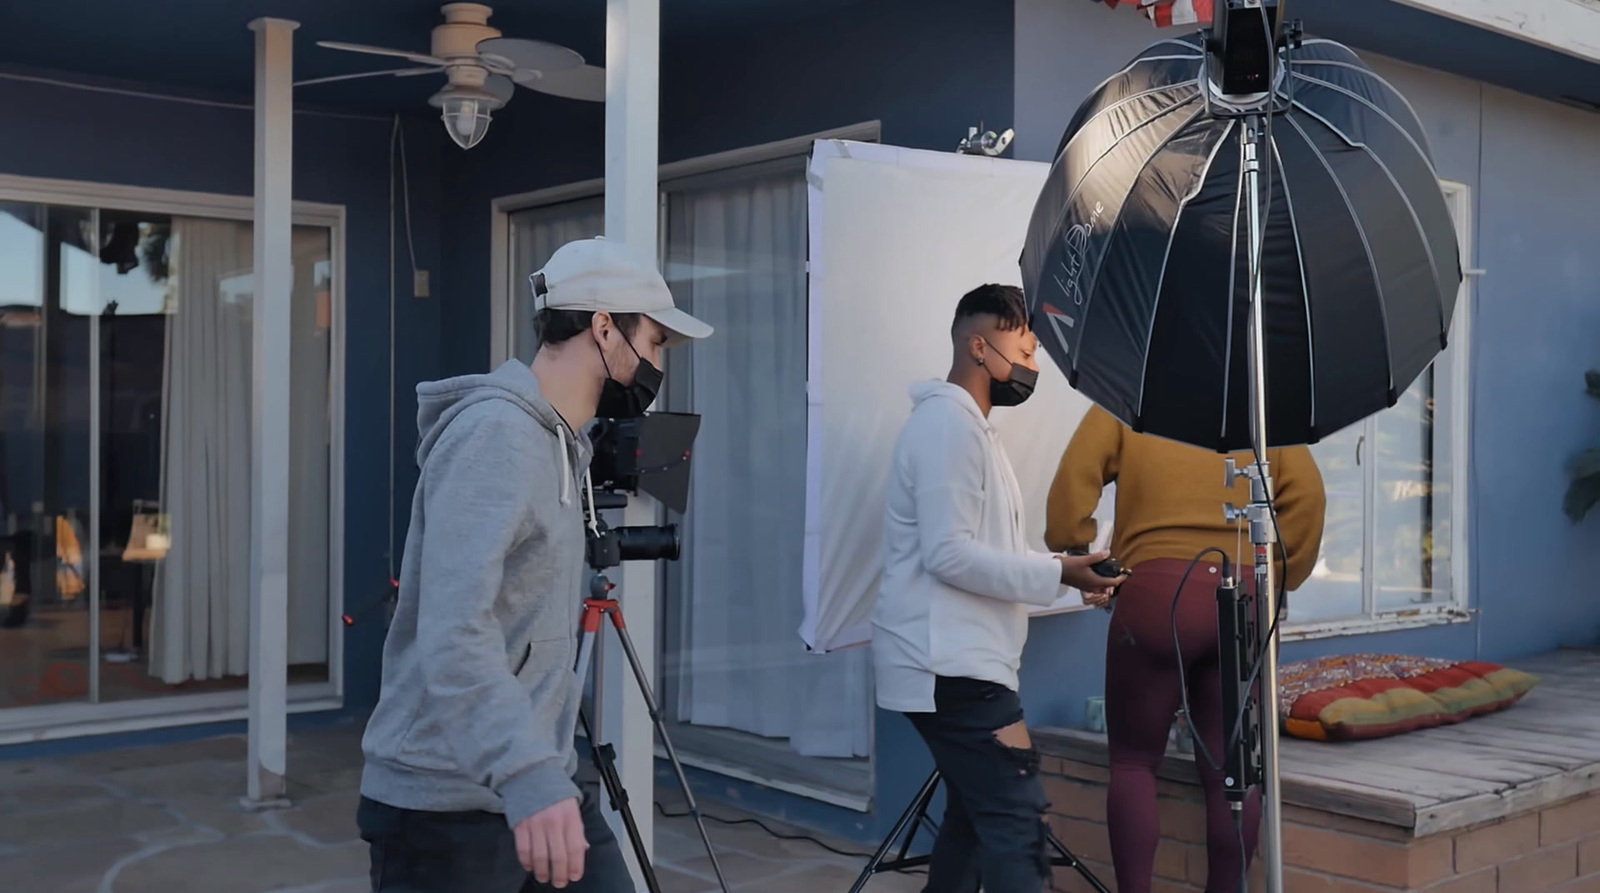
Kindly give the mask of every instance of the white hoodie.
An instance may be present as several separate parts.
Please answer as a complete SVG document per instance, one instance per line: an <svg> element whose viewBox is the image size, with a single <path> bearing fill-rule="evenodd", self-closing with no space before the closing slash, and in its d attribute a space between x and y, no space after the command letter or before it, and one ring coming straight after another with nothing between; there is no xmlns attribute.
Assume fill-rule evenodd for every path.
<svg viewBox="0 0 1600 893"><path fill-rule="evenodd" d="M883 574L873 616L873 647L879 707L900 712L933 712L935 676L963 677L995 682L1016 691L1018 669L1027 634L1027 604L1049 606L1062 594L1061 565L1052 554L1030 550L1024 534L1021 493L1003 445L972 397L961 387L942 381L927 381L912 386L913 411L897 441L887 487Z"/></svg>

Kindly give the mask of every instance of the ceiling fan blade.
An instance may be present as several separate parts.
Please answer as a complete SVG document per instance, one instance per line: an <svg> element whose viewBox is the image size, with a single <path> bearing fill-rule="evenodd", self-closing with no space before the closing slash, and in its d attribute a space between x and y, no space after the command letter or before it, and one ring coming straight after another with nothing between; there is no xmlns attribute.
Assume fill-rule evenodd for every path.
<svg viewBox="0 0 1600 893"><path fill-rule="evenodd" d="M497 57L510 63L510 67L516 69L549 72L563 71L578 68L584 64L584 58L575 51L556 44L535 40L502 37L483 40L476 45L477 51L482 55Z"/></svg>
<svg viewBox="0 0 1600 893"><path fill-rule="evenodd" d="M437 66L445 66L445 62L427 54L358 44L330 41L318 41L317 45L324 48L336 50L402 58L421 64Z"/></svg>
<svg viewBox="0 0 1600 893"><path fill-rule="evenodd" d="M605 100L606 87L605 68L585 64L579 68L555 72L542 72L530 71L520 72L513 78L517 84L538 92L582 101L601 102Z"/></svg>
<svg viewBox="0 0 1600 893"><path fill-rule="evenodd" d="M491 75L486 79L483 89L500 100L502 103L507 102L512 98L515 92L515 85L511 79L503 75Z"/></svg>
<svg viewBox="0 0 1600 893"><path fill-rule="evenodd" d="M297 81L293 85L297 87L351 80L387 75L392 76L403 77L438 73L443 72L443 68L424 67L401 69L383 70L333 76Z"/></svg>

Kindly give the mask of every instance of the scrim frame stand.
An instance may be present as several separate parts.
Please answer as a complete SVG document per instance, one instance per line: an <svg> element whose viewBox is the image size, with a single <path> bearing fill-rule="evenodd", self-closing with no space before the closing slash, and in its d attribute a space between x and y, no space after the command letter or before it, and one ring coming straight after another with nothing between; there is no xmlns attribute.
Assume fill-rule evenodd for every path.
<svg viewBox="0 0 1600 893"><path fill-rule="evenodd" d="M939 771L935 768L869 861L851 888L850 893L860 893L877 874L927 866L931 860L929 855L909 855L910 847L919 830L925 825L933 826L927 814L929 807L942 779ZM1111 893L1093 872L1066 847L1051 830L1046 827L1047 844L1055 851L1049 862L1055 867L1070 867L1077 871L1097 893ZM893 859L886 858L898 841L900 848Z"/></svg>

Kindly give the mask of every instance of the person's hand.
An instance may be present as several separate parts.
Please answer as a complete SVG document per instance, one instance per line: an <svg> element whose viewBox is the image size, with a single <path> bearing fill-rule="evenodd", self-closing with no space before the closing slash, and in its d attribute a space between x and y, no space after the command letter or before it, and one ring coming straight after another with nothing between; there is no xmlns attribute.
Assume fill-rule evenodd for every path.
<svg viewBox="0 0 1600 893"><path fill-rule="evenodd" d="M1062 584L1081 590L1084 594L1086 603L1099 607L1104 607L1117 587L1127 580L1127 575L1111 578L1101 577L1091 569L1093 565L1110 557L1110 552L1103 551L1088 555L1058 555L1057 559L1062 567L1060 580ZM1091 601L1091 597L1099 599L1098 603Z"/></svg>
<svg viewBox="0 0 1600 893"><path fill-rule="evenodd" d="M1112 596L1111 592L1103 591L1084 591L1084 601L1087 606L1104 609L1109 608Z"/></svg>
<svg viewBox="0 0 1600 893"><path fill-rule="evenodd" d="M542 884L549 884L559 889L583 878L585 854L589 846L585 838L578 799L574 798L559 802L526 818L515 827L514 833L520 863Z"/></svg>

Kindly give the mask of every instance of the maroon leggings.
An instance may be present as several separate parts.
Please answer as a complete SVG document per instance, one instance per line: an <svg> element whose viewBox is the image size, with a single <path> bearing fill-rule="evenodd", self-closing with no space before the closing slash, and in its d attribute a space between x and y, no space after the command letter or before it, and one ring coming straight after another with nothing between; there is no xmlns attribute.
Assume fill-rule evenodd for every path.
<svg viewBox="0 0 1600 893"><path fill-rule="evenodd" d="M1210 563L1196 566L1178 600L1176 637L1181 647L1182 673L1173 634L1172 602L1189 561L1156 559L1139 565L1116 599L1108 636L1106 674L1106 712L1111 774L1108 798L1108 823L1118 893L1150 893L1160 833L1156 773L1167 748L1169 731L1182 704L1181 686L1186 678L1193 724L1213 758L1220 763L1224 736L1218 656L1216 594L1220 570ZM1220 775L1198 751L1194 757L1203 785L1206 804L1207 893L1237 893L1243 867L1238 836ZM1252 794L1244 809L1244 841L1247 852L1254 852L1259 831L1260 801Z"/></svg>

